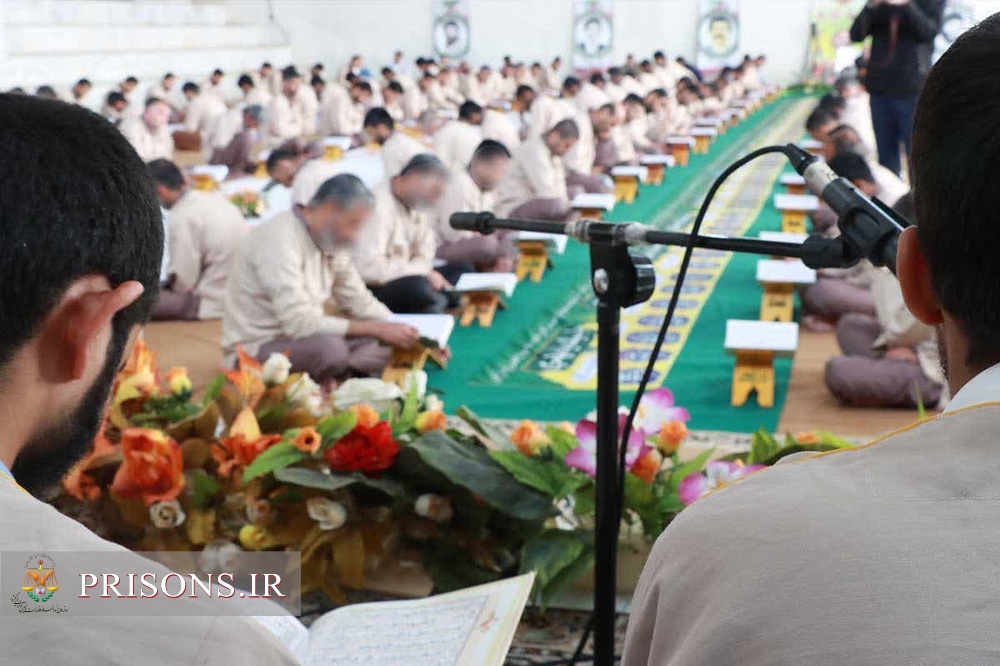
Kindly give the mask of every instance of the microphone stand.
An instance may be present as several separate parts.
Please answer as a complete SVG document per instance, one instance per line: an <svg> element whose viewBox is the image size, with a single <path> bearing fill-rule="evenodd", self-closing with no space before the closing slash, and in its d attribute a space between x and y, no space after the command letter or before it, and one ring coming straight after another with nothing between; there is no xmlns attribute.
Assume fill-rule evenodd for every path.
<svg viewBox="0 0 1000 666"><path fill-rule="evenodd" d="M655 288L655 273L649 258L631 253L628 246L640 244L686 246L692 241L690 234L655 230L638 223L614 223L586 220L564 223L536 220L497 219L491 212L453 214L451 227L487 234L500 230L530 231L569 236L590 245L591 281L597 300L597 421L594 595L594 663L599 666L612 666L616 663L615 650L617 539L618 525L621 519L617 479L619 447L618 417L619 397L620 309L649 300ZM803 259L810 268L850 267L861 259L854 246L841 240L812 235L803 244L765 241L760 239L699 235L692 240L697 248Z"/></svg>

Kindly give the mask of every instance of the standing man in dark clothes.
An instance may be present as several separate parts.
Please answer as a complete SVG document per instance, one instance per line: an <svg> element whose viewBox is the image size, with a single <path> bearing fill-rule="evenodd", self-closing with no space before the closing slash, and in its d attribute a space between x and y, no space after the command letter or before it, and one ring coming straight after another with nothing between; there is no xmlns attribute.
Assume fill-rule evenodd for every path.
<svg viewBox="0 0 1000 666"><path fill-rule="evenodd" d="M870 0L854 21L850 33L852 41L860 42L872 36L871 57L864 82L870 94L872 118L877 142L879 162L898 176L901 168L900 147L901 142L909 155L914 112L917 98L930 67L935 38L941 28L943 10L947 0Z"/></svg>

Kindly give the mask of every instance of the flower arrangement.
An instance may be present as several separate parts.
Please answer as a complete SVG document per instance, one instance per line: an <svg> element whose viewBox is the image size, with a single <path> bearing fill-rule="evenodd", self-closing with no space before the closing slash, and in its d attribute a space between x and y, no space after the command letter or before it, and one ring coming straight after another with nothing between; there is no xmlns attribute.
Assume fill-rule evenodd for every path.
<svg viewBox="0 0 1000 666"><path fill-rule="evenodd" d="M246 219L253 219L262 217L268 208L265 200L258 192L251 190L246 190L235 193L230 196L230 201L238 208Z"/></svg>
<svg viewBox="0 0 1000 666"><path fill-rule="evenodd" d="M262 364L240 350L238 368L220 374L196 401L186 371L175 367L161 380L153 353L140 341L117 380L108 417L90 452L67 475L57 505L108 538L138 550L300 550L304 590L319 589L341 602L344 587L360 588L390 560L411 558L429 574L440 592L530 570L537 572L537 593L542 601L592 567L596 425L592 419L545 427L527 420L508 434L462 407L449 421L438 398L426 391L426 375L413 371L400 387L374 379L349 379L328 396L308 375L292 373L290 361L278 353ZM690 458L679 456L690 416L664 387L644 397L626 455L624 518L653 540L687 503L792 451L838 447L842 444L830 437L790 438L782 447L768 434L759 432L745 460L710 461L710 449Z"/></svg>

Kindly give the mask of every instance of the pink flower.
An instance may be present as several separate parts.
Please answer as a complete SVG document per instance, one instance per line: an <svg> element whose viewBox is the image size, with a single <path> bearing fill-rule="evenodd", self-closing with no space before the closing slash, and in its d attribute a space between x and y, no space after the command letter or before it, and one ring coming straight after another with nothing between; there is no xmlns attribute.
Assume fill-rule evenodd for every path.
<svg viewBox="0 0 1000 666"><path fill-rule="evenodd" d="M672 421L687 423L690 419L690 414L686 408L676 406L673 393L667 387L662 387L643 394L635 422L636 427L647 432L655 433L660 431L662 426Z"/></svg>
<svg viewBox="0 0 1000 666"><path fill-rule="evenodd" d="M746 465L741 462L713 461L706 464L704 473L694 473L682 480L678 488L678 496L685 505L690 505L698 499L715 490L721 489L740 478L764 468L764 464Z"/></svg>
<svg viewBox="0 0 1000 666"><path fill-rule="evenodd" d="M596 453L597 449L596 422L589 420L582 420L577 424L575 434L580 445L567 454L564 461L567 465L583 472L593 477L596 473ZM626 460L627 467L630 471L636 463L650 448L646 443L647 435L644 431L638 428L633 428L628 441ZM623 433L626 415L619 415L618 430L619 441Z"/></svg>

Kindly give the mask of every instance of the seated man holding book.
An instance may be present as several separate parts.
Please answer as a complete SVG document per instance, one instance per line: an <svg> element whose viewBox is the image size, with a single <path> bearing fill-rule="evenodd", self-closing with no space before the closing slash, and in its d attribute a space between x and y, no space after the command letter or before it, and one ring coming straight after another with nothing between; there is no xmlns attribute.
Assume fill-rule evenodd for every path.
<svg viewBox="0 0 1000 666"><path fill-rule="evenodd" d="M452 300L445 294L462 273L474 271L472 265L464 262L451 262L435 269L437 246L434 211L447 185L449 173L442 161L431 153L421 153L412 158L399 174L382 183L375 192L373 218L359 235L356 251L356 264L362 276L377 298L393 312L411 314L439 314L445 312Z"/></svg>
<svg viewBox="0 0 1000 666"><path fill-rule="evenodd" d="M453 229L450 224L451 215L458 212L493 212L496 206L496 188L505 177L510 165L510 153L504 145L492 140L485 140L477 147L468 167L453 172L446 190L439 203L436 231L438 244L437 257L442 260L470 263L482 272L510 272L513 268L513 261L516 251L507 234L500 232L488 235Z"/></svg>
<svg viewBox="0 0 1000 666"><path fill-rule="evenodd" d="M235 253L226 299L222 343L229 360L239 345L263 361L274 352L287 352L294 370L307 372L319 382L337 380L353 375L379 375L388 361L391 346L407 348L416 343L418 335L414 328L385 321L391 313L366 287L353 262L351 250L372 212L372 193L353 175L341 174L322 183L306 205L296 205L293 211L274 217L253 230Z"/></svg>
<svg viewBox="0 0 1000 666"><path fill-rule="evenodd" d="M561 221L569 219L573 214L567 189L566 172L562 157L578 142L580 132L575 120L563 119L547 132L530 138L514 151L510 171L500 185L498 192L497 215L502 217L543 219Z"/></svg>

